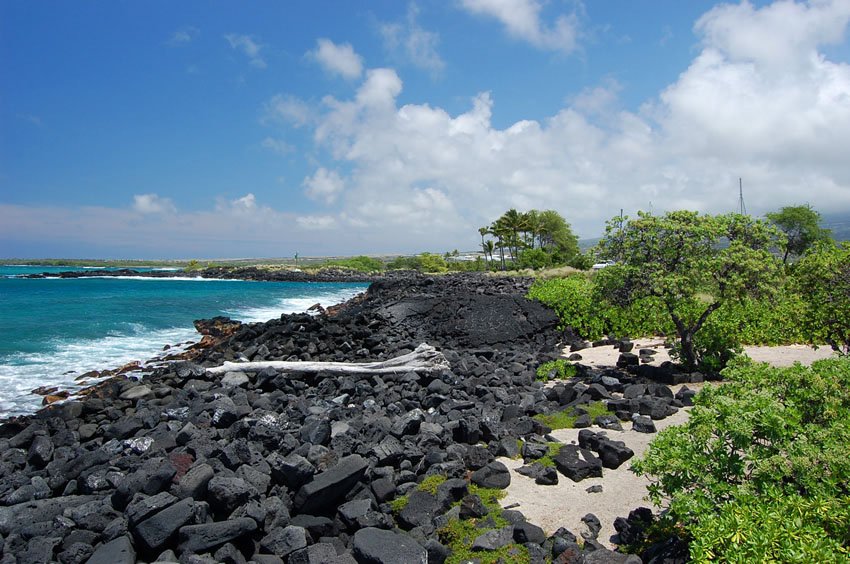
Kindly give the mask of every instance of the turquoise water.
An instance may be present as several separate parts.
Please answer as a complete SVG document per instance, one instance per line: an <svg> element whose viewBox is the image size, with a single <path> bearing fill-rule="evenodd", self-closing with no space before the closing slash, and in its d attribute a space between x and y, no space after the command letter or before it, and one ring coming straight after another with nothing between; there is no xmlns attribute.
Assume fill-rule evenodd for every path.
<svg viewBox="0 0 850 564"><path fill-rule="evenodd" d="M23 274L68 270L67 268L0 266L0 417L31 412L41 406L41 397L30 393L35 387L46 386L74 389L76 376L92 370L118 367L134 360L145 361L161 353L164 346L200 340L191 322L196 319L224 315L247 322L268 320L286 313L304 311L316 302L326 306L342 302L365 290L367 284L325 283L260 282L222 280L131 278L37 279L18 278Z"/></svg>

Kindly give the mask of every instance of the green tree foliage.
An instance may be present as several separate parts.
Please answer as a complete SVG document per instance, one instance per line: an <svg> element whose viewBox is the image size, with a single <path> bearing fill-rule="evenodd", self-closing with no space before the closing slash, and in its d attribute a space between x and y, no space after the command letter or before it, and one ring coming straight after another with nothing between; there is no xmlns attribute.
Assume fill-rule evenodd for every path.
<svg viewBox="0 0 850 564"><path fill-rule="evenodd" d="M577 237L573 234L570 224L557 212L552 210L520 212L512 208L506 212L489 226L478 228L482 239L482 248L492 262L494 250L498 250L500 267L505 271L509 260L521 268L538 268L549 265L570 263L579 253ZM533 253L523 264L522 257L531 251ZM544 259L540 253L532 251L542 251L548 256ZM495 237L495 241L484 238L488 235Z"/></svg>
<svg viewBox="0 0 850 564"><path fill-rule="evenodd" d="M698 349L695 338L711 314L728 302L767 293L774 289L779 273L777 262L768 250L772 242L781 237L776 230L764 222L738 214L714 216L687 211L674 211L661 216L640 212L638 217L624 222L618 217L608 222L605 236L599 243L598 252L603 258L618 257L618 264L604 269L608 275L601 281L605 295L616 304L626 306L638 299L656 298L669 315L679 339L680 360L689 368L696 368L708 351Z"/></svg>
<svg viewBox="0 0 850 564"><path fill-rule="evenodd" d="M399 257L388 263L387 268L399 270L416 270L421 272L440 273L448 271L448 267L444 258L440 255L426 252L416 256L406 257Z"/></svg>
<svg viewBox="0 0 850 564"><path fill-rule="evenodd" d="M650 477L650 497L656 504L669 503L669 516L683 526L690 545L691 558L697 562L846 562L850 555L850 464L846 449L850 441L850 359L828 359L806 367L776 368L743 360L734 360L722 375L729 382L717 387L706 386L695 399L696 404L687 423L660 432L643 458L632 463L633 472Z"/></svg>
<svg viewBox="0 0 850 564"><path fill-rule="evenodd" d="M805 331L812 340L822 340L829 344L833 349L850 356L850 243L845 242L840 245L829 243L821 244L809 251L794 267L793 280L805 302L805 311L802 318Z"/></svg>
<svg viewBox="0 0 850 564"><path fill-rule="evenodd" d="M788 258L800 256L815 243L828 241L832 238L830 230L820 227L821 215L806 204L799 206L787 206L782 208L777 212L767 214L767 218L784 233L785 239L779 243L783 254L783 264L787 264Z"/></svg>

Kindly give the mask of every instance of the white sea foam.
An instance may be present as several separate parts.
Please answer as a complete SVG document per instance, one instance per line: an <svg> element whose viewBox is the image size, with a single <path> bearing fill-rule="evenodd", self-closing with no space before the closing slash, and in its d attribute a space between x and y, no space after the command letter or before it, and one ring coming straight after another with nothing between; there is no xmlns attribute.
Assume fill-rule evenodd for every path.
<svg viewBox="0 0 850 564"><path fill-rule="evenodd" d="M0 369L0 417L31 413L41 407L42 397L31 393L36 387L47 386L74 391L83 387L73 379L88 371L119 367L133 361L146 361L161 354L163 346L192 340L197 341L199 337L193 328L175 328L151 331L140 325L131 325L126 332L114 333L99 339L70 341L56 340L51 343L50 351L41 353L19 353L3 360ZM175 352L180 349L172 349L168 352Z"/></svg>
<svg viewBox="0 0 850 564"><path fill-rule="evenodd" d="M262 322L277 318L282 314L297 313L305 312L312 306L318 303L323 307L334 305L347 301L362 292L363 288L347 288L301 297L292 297L284 298L269 306L233 309L225 312L226 315L244 322Z"/></svg>

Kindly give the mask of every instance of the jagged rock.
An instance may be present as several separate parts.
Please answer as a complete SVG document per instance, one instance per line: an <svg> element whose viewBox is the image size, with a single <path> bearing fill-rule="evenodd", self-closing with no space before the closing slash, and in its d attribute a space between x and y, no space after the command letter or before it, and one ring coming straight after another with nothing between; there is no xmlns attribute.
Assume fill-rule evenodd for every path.
<svg viewBox="0 0 850 564"><path fill-rule="evenodd" d="M140 523L135 527L134 534L146 549L152 551L162 549L167 541L176 535L178 529L187 523L193 517L195 509L195 502L191 497L180 501L158 512Z"/></svg>
<svg viewBox="0 0 850 564"><path fill-rule="evenodd" d="M644 433L655 433L657 430L655 425L651 418L641 415L634 414L632 418L632 429L637 432Z"/></svg>
<svg viewBox="0 0 850 564"><path fill-rule="evenodd" d="M178 532L179 540L179 550L184 552L203 553L255 531L257 527L256 521L250 518L244 517L235 519L196 525L189 525L181 527Z"/></svg>
<svg viewBox="0 0 850 564"><path fill-rule="evenodd" d="M284 558L294 551L307 547L307 537L306 530L302 527L290 525L282 528L277 528L268 533L260 542L260 548Z"/></svg>
<svg viewBox="0 0 850 564"><path fill-rule="evenodd" d="M428 564L428 554L425 548L420 545L410 536L374 528L365 528L356 532L353 538L353 554L358 563L363 564Z"/></svg>
<svg viewBox="0 0 850 564"><path fill-rule="evenodd" d="M409 495L407 504L399 513L397 517L400 526L404 529L408 530L413 528L430 524L438 507L437 498L430 493L423 491L415 491Z"/></svg>
<svg viewBox="0 0 850 564"><path fill-rule="evenodd" d="M504 464L498 461L494 461L489 463L481 469L477 470L471 475L470 480L475 484L482 487L489 488L506 489L510 484L510 472Z"/></svg>
<svg viewBox="0 0 850 564"><path fill-rule="evenodd" d="M354 454L341 459L337 465L315 476L313 480L301 487L293 501L294 507L299 511L305 513L320 513L342 498L364 475L369 463L359 455Z"/></svg>
<svg viewBox="0 0 850 564"><path fill-rule="evenodd" d="M514 525L509 525L501 528L488 531L483 533L474 539L472 546L472 550L492 551L497 550L513 542L514 530Z"/></svg>
<svg viewBox="0 0 850 564"><path fill-rule="evenodd" d="M87 562L87 564L134 564L136 561L136 553L128 536L121 536L117 538L102 544L95 548L94 552Z"/></svg>
<svg viewBox="0 0 850 564"><path fill-rule="evenodd" d="M578 482L589 477L602 477L602 462L587 449L580 448L575 445L564 445L560 450L558 454L552 457L558 471L575 482Z"/></svg>

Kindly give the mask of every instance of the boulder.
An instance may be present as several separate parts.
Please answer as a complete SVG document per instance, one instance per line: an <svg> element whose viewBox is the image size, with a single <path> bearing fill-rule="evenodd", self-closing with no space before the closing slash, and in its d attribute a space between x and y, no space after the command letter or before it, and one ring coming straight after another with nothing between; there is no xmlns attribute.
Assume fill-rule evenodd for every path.
<svg viewBox="0 0 850 564"><path fill-rule="evenodd" d="M356 532L352 540L353 554L359 564L428 564L428 552L410 536L376 528L365 528Z"/></svg>
<svg viewBox="0 0 850 564"><path fill-rule="evenodd" d="M360 456L355 454L343 458L333 467L317 475L309 482L300 488L294 499L293 506L299 512L312 514L321 513L330 509L353 488L355 484L363 478L368 467L368 462Z"/></svg>

